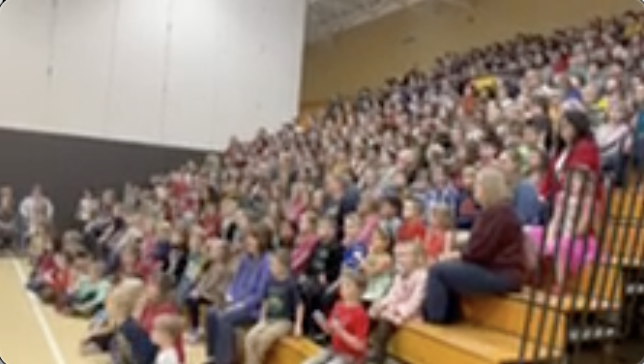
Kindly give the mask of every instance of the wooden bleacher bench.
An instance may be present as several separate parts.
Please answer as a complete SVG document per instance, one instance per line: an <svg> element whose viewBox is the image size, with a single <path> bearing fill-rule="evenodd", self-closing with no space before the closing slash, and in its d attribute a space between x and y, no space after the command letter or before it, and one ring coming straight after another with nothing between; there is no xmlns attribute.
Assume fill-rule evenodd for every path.
<svg viewBox="0 0 644 364"><path fill-rule="evenodd" d="M280 340L274 347L267 356L265 364L301 364L307 359L317 354L320 349L317 345L310 340L303 337L299 338L291 337L287 337Z"/></svg>
<svg viewBox="0 0 644 364"><path fill-rule="evenodd" d="M407 363L418 364L452 363L465 364L501 364L518 363L521 337L500 332L468 323L446 326L434 325L423 323L410 323L399 329L392 340L389 350L390 355ZM539 352L537 360L533 357L534 346L528 341L524 363L537 362L547 354L545 348ZM553 357L558 357L561 352L557 349L553 349Z"/></svg>
<svg viewBox="0 0 644 364"><path fill-rule="evenodd" d="M613 218L623 219L638 220L644 218L644 192L633 188L623 189L624 190L619 189L612 192L610 213ZM632 215L630 210L631 206L631 201L635 199Z"/></svg>
<svg viewBox="0 0 644 364"><path fill-rule="evenodd" d="M638 258L644 258L644 244L640 242L644 239L644 226L636 221L625 221L619 222L615 221L611 221L607 226L604 237L604 253L619 256L631 256L633 255ZM638 230L643 230L643 231L640 231L638 237Z"/></svg>
<svg viewBox="0 0 644 364"><path fill-rule="evenodd" d="M389 355L406 363L413 364L455 363L462 364L501 364L518 363L518 356L521 337L499 332L486 328L467 323L447 326L433 325L419 322L405 325L394 336L389 347ZM265 364L299 364L318 353L320 349L317 345L305 338L289 338L281 340L268 355ZM528 342L526 353L526 363L533 362L534 346ZM555 357L559 356L560 350L555 347L554 352ZM545 357L545 348L539 353L539 357Z"/></svg>

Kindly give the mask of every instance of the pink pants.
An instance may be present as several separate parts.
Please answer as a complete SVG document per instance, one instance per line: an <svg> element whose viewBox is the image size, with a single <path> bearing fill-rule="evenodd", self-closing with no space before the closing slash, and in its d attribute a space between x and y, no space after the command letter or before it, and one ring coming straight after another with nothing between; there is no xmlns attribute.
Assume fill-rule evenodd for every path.
<svg viewBox="0 0 644 364"><path fill-rule="evenodd" d="M598 245L595 237L591 235L586 238L574 238L562 236L559 243L558 250L558 255L555 249L556 242L552 242L544 241L543 236L546 232L545 227L535 226L528 226L523 228L538 252L542 243L545 244L542 251L544 256L558 256L558 259L566 259L569 265L568 270L577 274L581 267L586 263L593 262L598 252ZM584 252L584 245L587 246Z"/></svg>

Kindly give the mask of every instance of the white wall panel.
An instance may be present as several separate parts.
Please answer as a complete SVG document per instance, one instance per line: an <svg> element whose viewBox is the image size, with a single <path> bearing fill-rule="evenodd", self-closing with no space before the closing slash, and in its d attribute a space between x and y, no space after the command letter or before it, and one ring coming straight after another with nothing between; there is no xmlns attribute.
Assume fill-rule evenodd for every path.
<svg viewBox="0 0 644 364"><path fill-rule="evenodd" d="M111 52L115 30L115 21L117 14L117 2L101 0L58 0L58 6L56 10L56 26L54 35L53 74L50 94L48 98L50 115L53 126L63 131L83 135L107 135L106 118L108 103L108 96L111 91Z"/></svg>
<svg viewBox="0 0 644 364"><path fill-rule="evenodd" d="M24 128L36 128L44 123L44 103L47 96L47 90L48 80L47 73L50 50L50 28L53 11L53 2L40 0L22 0L20 1L9 1L5 4L0 12L0 119L5 126Z"/></svg>
<svg viewBox="0 0 644 364"><path fill-rule="evenodd" d="M161 140L162 134L160 122L162 118L162 94L164 67L164 57L169 9L169 0L128 0L119 2L116 39L113 56L112 91L109 102L107 128L109 135L120 136L127 139L155 143Z"/></svg>
<svg viewBox="0 0 644 364"><path fill-rule="evenodd" d="M0 98L0 125L112 139L203 149L223 148L232 136L249 139L261 127L274 129L297 114L304 30L305 0L9 0L0 15Z"/></svg>
<svg viewBox="0 0 644 364"><path fill-rule="evenodd" d="M217 28L213 25L216 20L215 14L218 10L218 1L208 0L173 0L167 74L167 88L166 107L163 120L163 141L167 144L194 145L210 145L210 125L215 122L213 105L217 98L215 93L216 69L219 65L216 54L221 51L217 41Z"/></svg>

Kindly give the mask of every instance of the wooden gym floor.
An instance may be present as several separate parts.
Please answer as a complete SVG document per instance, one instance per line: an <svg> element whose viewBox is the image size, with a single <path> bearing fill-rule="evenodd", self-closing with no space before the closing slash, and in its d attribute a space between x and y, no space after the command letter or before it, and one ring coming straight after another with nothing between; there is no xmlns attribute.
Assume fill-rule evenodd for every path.
<svg viewBox="0 0 644 364"><path fill-rule="evenodd" d="M94 357L90 358L81 356L79 352L79 343L81 339L87 332L87 321L79 319L65 317L55 312L49 307L43 305L23 287L28 273L28 267L20 259L9 257L0 257L0 338L0 356L5 364L23 364L27 363L42 364L100 364L109 363L106 357ZM204 362L203 349L200 347L190 348L188 354L190 364L198 364Z"/></svg>

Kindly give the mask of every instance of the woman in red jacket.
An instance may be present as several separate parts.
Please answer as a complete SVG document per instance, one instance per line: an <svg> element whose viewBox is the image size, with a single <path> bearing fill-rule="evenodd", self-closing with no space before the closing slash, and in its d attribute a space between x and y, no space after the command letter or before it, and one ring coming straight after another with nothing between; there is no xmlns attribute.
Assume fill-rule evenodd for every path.
<svg viewBox="0 0 644 364"><path fill-rule="evenodd" d="M584 112L578 111L565 111L563 119L561 123L559 132L561 140L560 144L561 148L556 155L551 161L548 171L541 182L540 191L540 196L544 202L551 201L558 192L562 191L565 185L564 178L568 172L574 169L582 169L590 171L598 187L601 183L600 166L600 153L592 133L590 120ZM603 188L597 188L595 193L598 201L602 200Z"/></svg>

